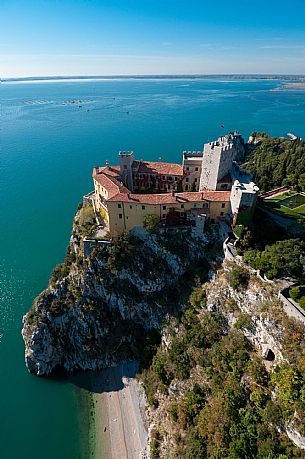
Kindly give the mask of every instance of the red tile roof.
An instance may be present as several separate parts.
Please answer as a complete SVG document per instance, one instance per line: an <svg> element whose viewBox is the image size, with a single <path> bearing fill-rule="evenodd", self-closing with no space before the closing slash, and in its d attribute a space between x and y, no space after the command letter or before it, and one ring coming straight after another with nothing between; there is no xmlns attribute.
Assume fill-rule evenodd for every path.
<svg viewBox="0 0 305 459"><path fill-rule="evenodd" d="M93 178L107 190L108 194L107 201L116 202L124 202L145 204L150 205L169 204L189 202L200 202L204 201L213 202L230 202L230 191L210 191L206 190L202 192L191 192L152 194L136 194L132 193L114 177L119 177L119 166L111 167L107 166L105 167L97 167L93 169ZM170 166L172 171L177 165L182 171L182 166L168 163L150 163L146 162L140 164L153 164L157 164L160 166L159 170L164 170L163 166L166 165L166 167ZM161 172L163 173L175 175L173 172Z"/></svg>
<svg viewBox="0 0 305 459"><path fill-rule="evenodd" d="M128 194L129 190L113 177L110 176L102 171L101 168L94 168L93 171L93 178L107 190L108 194L108 200L116 195L120 193Z"/></svg>
<svg viewBox="0 0 305 459"><path fill-rule="evenodd" d="M120 167L118 166L107 166L103 167L98 167L99 171L99 173L104 172L102 173L109 175L107 176L116 177L120 177Z"/></svg>
<svg viewBox="0 0 305 459"><path fill-rule="evenodd" d="M170 175L183 176L183 166L180 164L161 162L138 161L134 161L132 165L133 172L140 173L154 174L163 175Z"/></svg>
<svg viewBox="0 0 305 459"><path fill-rule="evenodd" d="M108 201L115 202L124 202L145 204L149 205L172 204L176 203L197 202L207 201L210 202L230 202L230 191L205 191L203 192L189 192L175 193L173 196L171 193L157 194L139 194L127 193L121 192L115 195L108 199Z"/></svg>

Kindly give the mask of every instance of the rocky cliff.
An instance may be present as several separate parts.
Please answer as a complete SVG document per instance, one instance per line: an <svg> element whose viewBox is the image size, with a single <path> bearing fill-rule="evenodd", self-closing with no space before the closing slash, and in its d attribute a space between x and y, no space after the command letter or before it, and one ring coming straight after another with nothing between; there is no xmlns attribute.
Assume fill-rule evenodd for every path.
<svg viewBox="0 0 305 459"><path fill-rule="evenodd" d="M69 371L77 369L96 369L106 367L122 359L136 356L144 341L148 330L161 328L166 316L179 314L194 268L207 274L207 265L205 254L208 244L207 240L196 240L187 233L161 235L154 234L142 229L136 229L128 235L124 235L110 247L101 247L94 249L89 257L84 257L82 249L82 230L89 227L87 223L81 228L81 220L79 212L74 221L72 237L65 262L55 268L47 288L35 300L30 311L24 317L22 334L24 339L26 364L29 371L38 375L49 375L54 369L61 368Z"/></svg>
<svg viewBox="0 0 305 459"><path fill-rule="evenodd" d="M162 343L148 373L143 376L151 406L147 408L150 430L150 445L160 458L191 457L216 457L215 450L222 444L225 454L234 443L232 431L237 430L241 411L231 419L223 405L217 419L217 407L230 385L230 373L235 364L226 365L230 360L235 338L230 341L226 337L242 333L250 347L248 361L239 370L235 367L232 373L242 388L236 405L257 412L257 418L250 428L257 429L257 443L253 448L257 455L251 456L249 443L246 448L247 455L240 454L232 457L280 457L257 454L265 440L264 435L271 439L273 434L273 444L282 442L278 452L283 452L283 457L300 458L305 456L304 406L302 401L303 381L301 374L304 343L303 324L286 316L282 304L278 301L278 285L265 283L252 274L246 286L237 289L230 286L230 275L237 265L225 261L220 269L215 272L212 279L201 286L205 299L204 304L188 310L181 321L164 329ZM174 367L178 356L177 336L184 345L183 361L179 353L179 366L187 361L190 372L182 377ZM221 333L208 343L207 337L211 331L213 317L223 317ZM266 371L264 378L256 379L258 375L249 371L250 365L261 365L261 370ZM246 346L238 350L238 359L241 363ZM222 340L226 341L224 359L219 344ZM278 417L273 417L272 410L268 411L271 405L278 411ZM262 396L258 405L254 401L259 391ZM225 369L220 378L217 373L223 365ZM298 380L292 391L292 379ZM267 431L261 437L262 425ZM295 446L287 444L287 436ZM245 396L244 404L238 405ZM238 385L233 389L238 393ZM227 401L233 402L229 395ZM218 457L228 457L220 454Z"/></svg>

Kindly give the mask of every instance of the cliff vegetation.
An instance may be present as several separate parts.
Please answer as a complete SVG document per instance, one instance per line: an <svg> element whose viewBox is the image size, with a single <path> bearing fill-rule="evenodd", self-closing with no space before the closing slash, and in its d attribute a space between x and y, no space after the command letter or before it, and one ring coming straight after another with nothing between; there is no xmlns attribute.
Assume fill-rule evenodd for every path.
<svg viewBox="0 0 305 459"><path fill-rule="evenodd" d="M232 280L232 272L236 271L235 265L225 264L212 283L206 283L200 288L205 304L194 302L193 292L188 300L188 307L179 321L167 327L164 336L150 367L142 375L150 407L149 411L151 426L151 452L153 458L185 458L189 459L208 458L244 459L249 458L273 459L304 458L305 454L289 439L288 432L292 439L305 434L305 403L304 340L303 325L286 316L272 286L266 286L248 274L247 281L240 271ZM235 284L241 273L240 284ZM200 297L198 287L195 296Z"/></svg>
<svg viewBox="0 0 305 459"><path fill-rule="evenodd" d="M255 183L259 186L261 193L285 185L294 187L298 191L305 191L305 141L300 139L292 141L284 138L275 138L271 137L265 133L259 133L253 132L252 136L258 143L254 149L252 146L248 149L247 157L247 161L244 165L247 171L253 173Z"/></svg>
<svg viewBox="0 0 305 459"><path fill-rule="evenodd" d="M30 371L39 375L48 374L59 368L67 370L103 368L123 359L144 357L149 360L150 349L160 338L160 332L165 322L180 315L190 290L195 283L206 279L209 267L206 255L212 242L213 237L199 241L194 239L188 232L177 234L164 234L139 228L122 236L110 246L100 246L92 249L90 257L83 257L82 237L91 233L94 226L92 211L87 207L79 210L74 221L71 241L64 261L53 270L48 288L35 299L31 309L24 319L23 335L26 346L26 363ZM147 353L143 352L143 347L147 346Z"/></svg>

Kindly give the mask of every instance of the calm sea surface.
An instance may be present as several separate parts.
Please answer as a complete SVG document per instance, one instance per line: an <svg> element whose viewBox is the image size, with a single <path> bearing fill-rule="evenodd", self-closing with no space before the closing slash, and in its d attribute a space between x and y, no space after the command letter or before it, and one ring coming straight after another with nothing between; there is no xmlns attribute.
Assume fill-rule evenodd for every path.
<svg viewBox="0 0 305 459"><path fill-rule="evenodd" d="M200 150L205 141L212 140L224 132L237 129L247 138L251 131L265 131L278 136L291 132L305 138L305 91L275 90L282 83L278 81L153 80L139 81L111 81L56 82L0 84L0 146L0 214L1 218L0 287L0 453L1 459L76 459L82 457L80 431L84 418L79 417L77 388L70 383L39 378L28 374L24 364L24 348L21 336L22 316L28 310L34 297L47 286L49 276L54 265L63 259L69 239L72 219L76 208L83 195L92 189L91 170L94 165L104 165L106 159L116 165L118 150L134 150L137 158L180 162L183 149Z"/></svg>

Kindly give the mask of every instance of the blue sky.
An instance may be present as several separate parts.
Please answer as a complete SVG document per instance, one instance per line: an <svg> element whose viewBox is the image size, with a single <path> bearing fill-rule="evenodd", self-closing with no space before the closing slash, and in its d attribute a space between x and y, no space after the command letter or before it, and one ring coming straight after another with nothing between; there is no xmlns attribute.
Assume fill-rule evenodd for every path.
<svg viewBox="0 0 305 459"><path fill-rule="evenodd" d="M67 75L159 74L262 73L305 73L305 0L294 0L288 2L281 0L226 0L200 1L162 0L105 0L1 0L0 21L0 76Z"/></svg>

